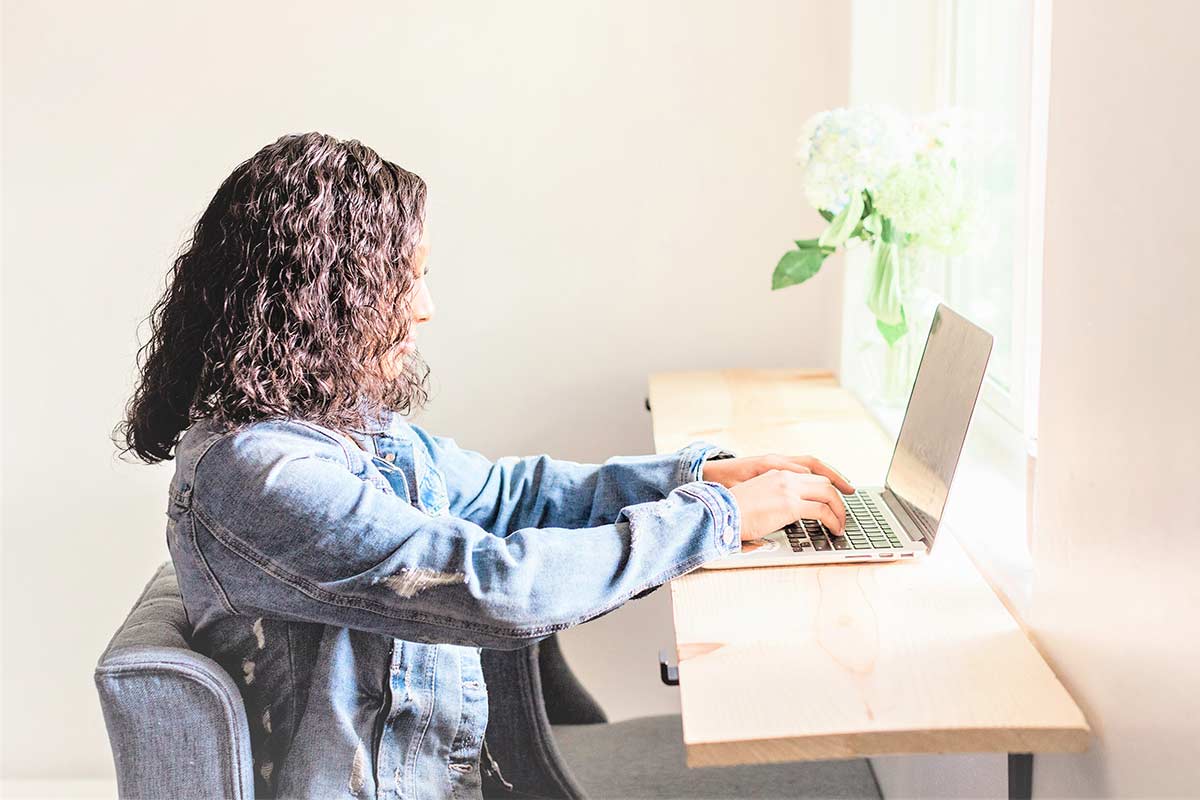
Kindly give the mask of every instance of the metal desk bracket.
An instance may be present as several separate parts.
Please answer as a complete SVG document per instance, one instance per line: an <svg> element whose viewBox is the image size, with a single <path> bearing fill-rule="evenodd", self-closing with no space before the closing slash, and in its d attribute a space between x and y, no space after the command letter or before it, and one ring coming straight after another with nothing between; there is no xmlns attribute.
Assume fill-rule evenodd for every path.
<svg viewBox="0 0 1200 800"><path fill-rule="evenodd" d="M665 685L672 686L679 686L679 681L678 666L670 663L668 649L661 649L659 653L660 671L660 678Z"/></svg>

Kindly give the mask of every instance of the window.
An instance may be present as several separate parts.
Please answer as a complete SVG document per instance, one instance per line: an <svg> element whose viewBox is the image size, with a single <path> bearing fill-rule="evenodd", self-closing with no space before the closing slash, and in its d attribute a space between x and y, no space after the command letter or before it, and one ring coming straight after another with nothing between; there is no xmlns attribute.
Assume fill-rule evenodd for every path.
<svg viewBox="0 0 1200 800"><path fill-rule="evenodd" d="M884 0L855 0L852 13L851 103L889 105L917 114L947 108L959 108L978 135L972 136L963 174L975 197L971 244L964 256L923 256L905 300L912 322L909 333L891 349L883 342L864 303L869 260L864 250L848 253L843 314L842 381L859 395L890 433L898 430L934 307L942 300L994 334L995 344L976 415L945 517L948 525L989 575L1018 606L1028 590L1029 479L1036 450L1036 391L1048 78L1049 0L913 0L900 4Z"/></svg>

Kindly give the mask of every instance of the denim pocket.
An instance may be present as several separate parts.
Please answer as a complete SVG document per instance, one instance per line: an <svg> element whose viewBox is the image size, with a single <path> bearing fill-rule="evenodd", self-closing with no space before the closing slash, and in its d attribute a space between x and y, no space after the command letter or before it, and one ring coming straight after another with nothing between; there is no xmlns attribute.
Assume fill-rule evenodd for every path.
<svg viewBox="0 0 1200 800"><path fill-rule="evenodd" d="M412 462L411 447L403 443L391 443L395 446L390 447L384 451L382 456L372 456L373 463L393 492L415 506L413 499L417 491L417 484L413 477L415 472Z"/></svg>

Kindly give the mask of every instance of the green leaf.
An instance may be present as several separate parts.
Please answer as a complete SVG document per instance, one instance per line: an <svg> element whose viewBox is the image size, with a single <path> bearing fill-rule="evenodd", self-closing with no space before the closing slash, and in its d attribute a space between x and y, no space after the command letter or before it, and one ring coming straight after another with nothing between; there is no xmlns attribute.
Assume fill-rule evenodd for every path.
<svg viewBox="0 0 1200 800"><path fill-rule="evenodd" d="M856 230L863 215L864 209L864 195L860 192L852 196L846 206L831 222L829 226L819 239L819 244L824 247L836 247L844 243Z"/></svg>
<svg viewBox="0 0 1200 800"><path fill-rule="evenodd" d="M906 318L902 308L901 315L901 322L895 325L889 325L876 319L876 325L889 347L893 346L901 337L905 335L908 329Z"/></svg>
<svg viewBox="0 0 1200 800"><path fill-rule="evenodd" d="M801 283L816 275L828 253L821 249L806 249L787 251L781 258L776 267L772 277L772 289L774 290Z"/></svg>
<svg viewBox="0 0 1200 800"><path fill-rule="evenodd" d="M824 209L820 209L819 214L827 221L832 221L836 215L834 213L828 210Z"/></svg>

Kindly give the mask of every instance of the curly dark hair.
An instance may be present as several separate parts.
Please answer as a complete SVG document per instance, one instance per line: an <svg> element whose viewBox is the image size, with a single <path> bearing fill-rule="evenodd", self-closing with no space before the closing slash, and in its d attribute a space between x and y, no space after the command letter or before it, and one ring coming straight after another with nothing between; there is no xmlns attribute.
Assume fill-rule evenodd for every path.
<svg viewBox="0 0 1200 800"><path fill-rule="evenodd" d="M182 434L196 419L211 418L225 428L269 418L300 418L341 429L361 426L387 409L405 413L426 403L428 368L414 351L397 363L396 347L408 337L414 260L424 227L426 186L421 178L386 160L360 142L313 132L282 137L236 167L217 191L168 274L167 289L149 316L151 336L138 353L139 383L113 436L123 450L150 464L169 459Z"/></svg>

